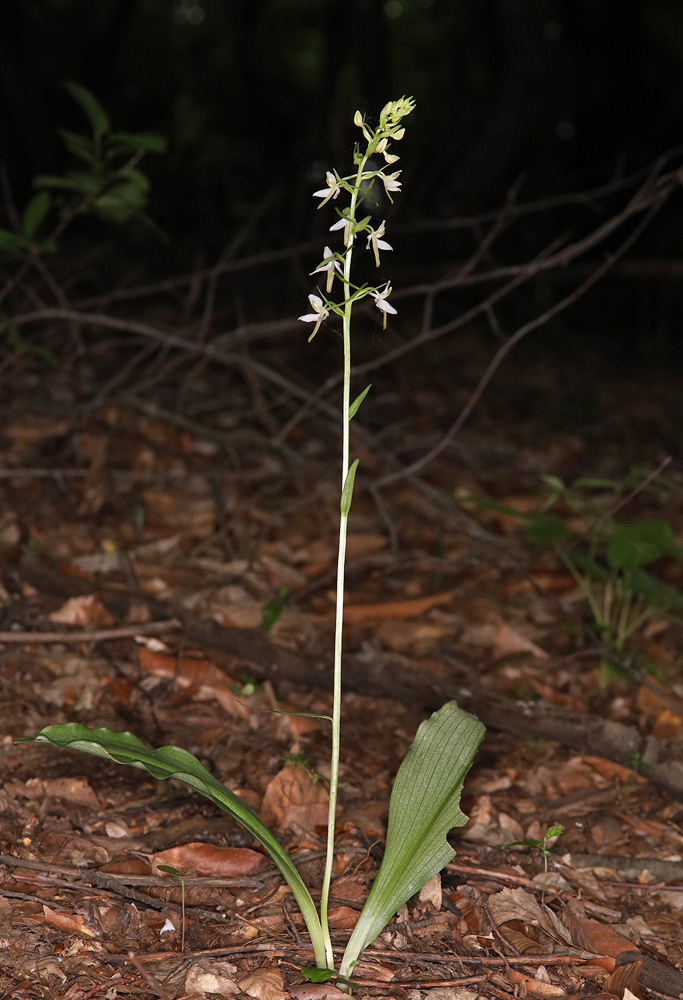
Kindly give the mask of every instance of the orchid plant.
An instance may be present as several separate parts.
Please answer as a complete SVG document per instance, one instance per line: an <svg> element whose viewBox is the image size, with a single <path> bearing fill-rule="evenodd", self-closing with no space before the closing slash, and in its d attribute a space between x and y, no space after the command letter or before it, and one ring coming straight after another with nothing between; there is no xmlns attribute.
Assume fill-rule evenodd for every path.
<svg viewBox="0 0 683 1000"><path fill-rule="evenodd" d="M369 296L382 314L383 326L396 311L389 301L391 282L378 286L352 283L352 262L358 236L380 266L380 252L393 250L385 238L385 220L376 225L359 211L379 181L389 199L401 189L400 171L386 172L399 160L389 147L404 136L403 118L412 112L415 102L406 97L386 104L374 129L358 111L353 122L362 131L363 143L356 144L353 155L354 171L346 176L328 170L325 187L315 192L320 208L344 195L349 200L330 229L343 232L343 250L324 248L322 261L311 274L325 277L325 290L309 294L310 311L299 318L313 325L310 342L331 314L341 317L343 336L342 440L340 518L335 627L331 765L326 857L319 911L291 858L254 812L185 750L171 745L152 750L131 733L117 733L107 729L90 729L77 723L48 726L34 738L21 741L71 747L144 769L158 779L172 777L185 781L238 820L264 847L284 876L300 908L310 936L317 968L301 970L317 982L335 977L341 985L353 985L349 978L363 950L381 933L398 909L455 855L446 838L449 830L467 822L459 806L464 779L485 732L482 723L451 700L422 724L398 771L391 797L384 858L336 972L328 915L333 864L341 737L342 633L347 526L358 460L350 464L349 426L370 389L368 385L352 403L350 397L352 306ZM331 298L335 281L341 288L339 300ZM385 165L375 166L381 156Z"/></svg>

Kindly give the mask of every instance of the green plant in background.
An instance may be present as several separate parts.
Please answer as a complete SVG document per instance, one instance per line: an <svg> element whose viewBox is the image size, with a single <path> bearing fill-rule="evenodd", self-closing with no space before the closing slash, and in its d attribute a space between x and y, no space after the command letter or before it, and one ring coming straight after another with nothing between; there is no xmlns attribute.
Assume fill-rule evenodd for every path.
<svg viewBox="0 0 683 1000"><path fill-rule="evenodd" d="M63 176L41 175L35 178L34 185L44 193L51 191L76 196L78 211L89 210L107 223L124 224L134 218L153 228L153 222L144 214L150 184L147 177L137 166L146 153L163 153L166 148L165 138L153 133L114 132L107 114L95 97L83 85L68 81L65 86L70 95L79 105L88 119L91 129L90 136L61 128L60 134L68 150L79 163L77 168L67 170Z"/></svg>
<svg viewBox="0 0 683 1000"><path fill-rule="evenodd" d="M484 498L466 498L477 507L511 515L523 521L527 537L536 545L553 548L574 578L590 610L594 629L605 649L600 666L600 681L602 685L616 676L623 677L629 640L656 614L667 614L672 617L683 610L683 594L675 587L665 583L646 569L666 555L683 562L683 548L677 542L671 526L664 519L623 520L615 514L653 479L652 474L633 489L629 480L582 478L568 486L556 476L543 476L542 480L548 495L538 513L522 512L506 504ZM557 513L552 509L560 505L587 524L581 539L575 538L568 525L568 516Z"/></svg>
<svg viewBox="0 0 683 1000"><path fill-rule="evenodd" d="M61 175L39 175L34 180L34 186L39 190L30 200L21 217L17 231L0 228L0 251L20 259L33 259L56 250L56 242L75 215L90 212L106 222L119 225L135 220L160 233L145 211L150 181L137 165L146 153L164 153L166 146L165 138L153 133L114 132L106 112L92 93L80 84L67 81L65 88L87 117L91 131L88 135L61 128L60 134L67 149L78 164ZM49 235L40 235L54 207L61 209L60 221Z"/></svg>
<svg viewBox="0 0 683 1000"><path fill-rule="evenodd" d="M388 197L400 189L399 171L386 172L399 158L389 151L390 142L400 140L405 132L401 120L413 110L413 100L404 97L383 107L377 128L372 128L357 111L354 122L361 130L364 142L354 147L354 171L347 176L327 172L327 187L315 193L323 205L343 194L349 199L330 230L343 232L343 251L335 252L325 246L322 263L311 273L325 276L325 291L309 295L311 311L300 319L313 324L312 339L332 312L342 319L343 340L342 455L336 622L334 648L334 684L329 806L326 857L319 913L293 862L270 831L252 811L183 748L168 746L152 750L131 733L117 733L105 728L90 729L78 723L48 726L34 738L20 741L74 748L147 770L155 779L174 777L184 781L235 817L263 846L286 879L296 899L308 929L318 970L313 976L318 980L334 977L344 986L364 948L375 939L402 905L453 858L455 853L446 840L448 831L467 822L459 806L464 779L485 732L482 723L450 701L421 724L396 777L390 803L386 847L383 861L336 973L328 920L328 906L333 862L340 745L343 603L347 525L358 461L349 462L349 424L370 389L369 385L354 401L350 401L351 317L354 304L369 296L384 316L397 312L388 300L392 286L355 285L350 278L356 240L361 235L379 265L379 251L392 250L385 237L385 221L375 227L370 216L357 217L362 203L372 196L372 188L379 181ZM342 289L340 302L330 298L335 278ZM382 156L385 167L373 165Z"/></svg>
<svg viewBox="0 0 683 1000"><path fill-rule="evenodd" d="M285 607L286 602L289 595L289 588L285 586L278 587L277 597L271 601L263 605L262 610L262 616L263 626L266 631L270 630L275 623L279 620Z"/></svg>

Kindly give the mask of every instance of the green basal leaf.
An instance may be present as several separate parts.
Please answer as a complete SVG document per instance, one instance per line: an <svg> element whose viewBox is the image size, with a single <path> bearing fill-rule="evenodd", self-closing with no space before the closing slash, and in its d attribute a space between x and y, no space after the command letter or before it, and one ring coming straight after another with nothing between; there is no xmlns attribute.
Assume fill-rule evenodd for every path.
<svg viewBox="0 0 683 1000"><path fill-rule="evenodd" d="M385 855L376 878L346 949L340 969L341 975L348 975L362 952L379 934L404 902L420 889L454 857L455 853L446 840L449 829L465 824L466 818L459 807L463 781L485 732L483 723L451 701L419 726L415 739L398 771L391 797Z"/></svg>
<svg viewBox="0 0 683 1000"><path fill-rule="evenodd" d="M356 472L359 464L359 459L356 459L351 466L348 471L341 495L341 512L343 516L347 516L350 510L352 500L353 490Z"/></svg>
<svg viewBox="0 0 683 1000"><path fill-rule="evenodd" d="M109 118L103 107L90 91L82 85L73 81L65 82L65 87L72 98L77 102L88 118L92 126L95 136L99 138L111 129Z"/></svg>
<svg viewBox="0 0 683 1000"><path fill-rule="evenodd" d="M32 239L43 220L50 207L50 194L46 191L42 191L33 196L28 203L24 211L22 222L22 229L23 233L27 238Z"/></svg>
<svg viewBox="0 0 683 1000"><path fill-rule="evenodd" d="M618 525L610 538L607 550L607 557L611 566L616 569L632 569L655 561L669 552L671 547L677 545L672 528L663 520L652 519L635 522L626 522Z"/></svg>
<svg viewBox="0 0 683 1000"><path fill-rule="evenodd" d="M319 918L309 892L294 864L271 832L244 802L217 779L188 751L174 746L164 746L153 750L130 732L115 732L106 728L91 729L79 723L46 726L35 738L20 739L17 743L48 744L60 748L73 748L148 771L156 779L176 778L190 785L231 815L262 844L285 878L297 901L307 926L313 945L316 963L321 967L326 967L324 945Z"/></svg>
<svg viewBox="0 0 683 1000"><path fill-rule="evenodd" d="M359 394L351 404L349 408L349 419L353 418L367 395L372 386L372 382Z"/></svg>

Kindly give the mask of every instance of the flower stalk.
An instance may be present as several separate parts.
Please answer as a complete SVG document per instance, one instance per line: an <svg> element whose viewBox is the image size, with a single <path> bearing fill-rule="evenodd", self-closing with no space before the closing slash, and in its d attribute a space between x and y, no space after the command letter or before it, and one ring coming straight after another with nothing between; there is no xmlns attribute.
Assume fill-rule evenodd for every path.
<svg viewBox="0 0 683 1000"><path fill-rule="evenodd" d="M355 173L345 177L328 171L326 175L327 186L313 194L322 199L319 208L345 191L351 196L348 207L338 212L339 219L330 227L331 231L343 230L344 254L335 255L329 247L325 247L323 261L311 274L326 274L326 291L308 296L314 312L299 317L302 321L315 323L310 341L331 312L341 316L343 349L341 482L341 493L336 592L331 763L326 857L321 894L320 915L328 969L335 968L328 920L329 898L333 865L340 750L342 671L342 641L346 550L348 518L358 460L350 465L350 421L367 393L367 389L351 405L350 394L351 351L351 323L354 303L370 295L382 315L385 327L388 315L397 311L388 301L392 285L387 281L383 287L355 286L351 278L355 239L358 234L367 232L367 248L373 252L376 266L380 264L379 251L393 250L385 239L385 221L373 228L370 216L357 220L357 213L362 201L370 195L376 178L380 179L390 200L392 193L400 190L399 171L387 176L381 170L373 169L370 161L373 156L382 155L387 164L393 164L399 158L388 151L390 139L401 139L405 130L399 126L400 120L414 109L414 102L407 97L386 105L381 113L379 126L374 130L369 127L360 113L356 112L354 122L362 131L366 146L363 152L357 144L354 153ZM339 277L343 286L343 297L340 303L329 299L335 277Z"/></svg>

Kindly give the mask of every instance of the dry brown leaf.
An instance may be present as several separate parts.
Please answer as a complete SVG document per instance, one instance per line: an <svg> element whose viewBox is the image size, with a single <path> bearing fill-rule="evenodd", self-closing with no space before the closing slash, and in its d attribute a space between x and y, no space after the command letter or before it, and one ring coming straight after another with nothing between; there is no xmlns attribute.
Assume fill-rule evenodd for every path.
<svg viewBox="0 0 683 1000"><path fill-rule="evenodd" d="M92 938L96 937L96 933L86 926L84 917L80 914L69 914L59 913L51 909L47 904L43 904L43 911L46 923L47 923L69 933L76 933L86 937Z"/></svg>
<svg viewBox="0 0 683 1000"><path fill-rule="evenodd" d="M516 578L506 584L504 593L513 596L534 591L538 588L550 592L565 592L571 590L576 586L576 582L570 573L559 571L555 572L548 571L544 572L533 572L523 578Z"/></svg>
<svg viewBox="0 0 683 1000"><path fill-rule="evenodd" d="M648 686L640 685L636 696L636 707L642 712L651 716L657 716L663 709L673 710L671 702L675 702L680 705L680 714L683 715L683 700L666 686L659 683L653 678L648 678Z"/></svg>
<svg viewBox="0 0 683 1000"><path fill-rule="evenodd" d="M637 951L632 941L614 931L611 927L591 918L580 917L568 912L567 921L573 940L578 946L599 956L605 957L616 958L625 951ZM607 864L610 858L605 858Z"/></svg>
<svg viewBox="0 0 683 1000"><path fill-rule="evenodd" d="M200 842L192 842L155 853L151 857L156 867L160 864L168 865L176 868L184 875L189 868L201 875L230 876L245 876L267 866L268 862L264 855L247 848L222 847Z"/></svg>
<svg viewBox="0 0 683 1000"><path fill-rule="evenodd" d="M518 986L525 983L526 989L526 993L530 996L539 998L539 1000L546 1000L546 998L560 997L566 995L566 990L562 987L547 982L543 979L540 979L529 976L513 968L507 968L507 976L509 980L513 985Z"/></svg>
<svg viewBox="0 0 683 1000"><path fill-rule="evenodd" d="M440 873L436 873L420 890L418 898L419 904L424 910L429 903L437 912L441 909L442 901L442 886Z"/></svg>
<svg viewBox="0 0 683 1000"><path fill-rule="evenodd" d="M215 531L215 503L207 484L201 480L195 479L192 488L183 488L176 486L171 489L148 489L142 492L147 516L147 523L174 531L178 530L195 538L206 538Z"/></svg>
<svg viewBox="0 0 683 1000"><path fill-rule="evenodd" d="M239 994L240 990L234 978L237 973L237 967L228 962L213 959L201 958L192 963L188 969L185 978L185 993L190 996L203 996L208 994L222 996L233 996Z"/></svg>
<svg viewBox="0 0 683 1000"><path fill-rule="evenodd" d="M569 946L573 944L570 931L564 922L546 905L541 903L528 892L520 888L505 888L488 899L489 911L498 926L518 919L543 931L551 940L564 946Z"/></svg>
<svg viewBox="0 0 683 1000"><path fill-rule="evenodd" d="M329 983L321 984L307 983L300 986L290 988L290 996L295 1000L348 1000L348 993L342 991Z"/></svg>
<svg viewBox="0 0 683 1000"><path fill-rule="evenodd" d="M496 628L493 640L493 651L496 658L514 653L529 653L533 656L540 659L548 659L548 654L529 639L522 635L503 621L500 617L496 616Z"/></svg>
<svg viewBox="0 0 683 1000"><path fill-rule="evenodd" d="M346 621L362 621L380 618L409 618L417 616L435 606L450 602L456 590L447 591L419 598L372 604L350 605L345 606L344 616ZM332 615L334 611L330 610L328 614Z"/></svg>
<svg viewBox="0 0 683 1000"><path fill-rule="evenodd" d="M577 712L586 712L586 706L584 702L577 696L569 693L564 693L558 692L550 686L531 678L529 682L533 690L543 698L548 701L559 706L569 708Z"/></svg>
<svg viewBox="0 0 683 1000"><path fill-rule="evenodd" d="M29 800L40 799L47 796L99 809L100 805L98 798L85 779L77 778L65 778L46 780L31 778L24 782L6 782L4 788L13 796L20 796Z"/></svg>
<svg viewBox="0 0 683 1000"><path fill-rule="evenodd" d="M670 739L676 735L680 729L683 722L683 717L669 709L665 709L658 714L652 729L652 736L657 739L663 740Z"/></svg>
<svg viewBox="0 0 683 1000"><path fill-rule="evenodd" d="M289 830L298 835L314 832L316 827L323 827L327 825L329 796L323 783L314 779L306 768L292 763L286 763L282 769L268 784L262 802L261 818L266 825L282 832Z"/></svg>
<svg viewBox="0 0 683 1000"><path fill-rule="evenodd" d="M453 629L451 625L440 625L429 622L413 621L401 621L394 619L382 621L376 630L376 636L383 645L401 652L420 656L427 655L446 635L452 635Z"/></svg>
<svg viewBox="0 0 683 1000"><path fill-rule="evenodd" d="M603 777L611 780L616 779L625 784L635 781L644 784L647 780L641 775L636 774L633 769L608 760L604 758L590 755L583 755L583 760L594 770Z"/></svg>
<svg viewBox="0 0 683 1000"><path fill-rule="evenodd" d="M178 657L155 652L143 644L139 649L140 666L157 676L172 677L179 688L192 689L197 700L208 700L214 697L226 712L247 715L249 710L242 704L243 698L235 694L231 689L232 679L210 661L191 657L183 657L178 670L179 662Z"/></svg>
<svg viewBox="0 0 683 1000"><path fill-rule="evenodd" d="M82 626L91 625L99 627L104 627L112 625L114 621L110 613L95 594L69 598L59 609L53 612L48 616L51 621L56 623Z"/></svg>
<svg viewBox="0 0 683 1000"><path fill-rule="evenodd" d="M14 445L33 447L41 444L46 441L61 437L69 432L69 422L65 419L59 420L52 417L42 416L28 413L18 417L9 425L3 428L3 434L12 441Z"/></svg>
<svg viewBox="0 0 683 1000"><path fill-rule="evenodd" d="M282 976L278 969L262 968L254 971L244 978L238 981L239 988L246 994L259 1000L287 1000L288 995L284 990L284 986Z"/></svg>

